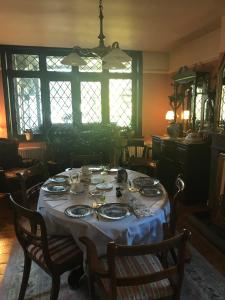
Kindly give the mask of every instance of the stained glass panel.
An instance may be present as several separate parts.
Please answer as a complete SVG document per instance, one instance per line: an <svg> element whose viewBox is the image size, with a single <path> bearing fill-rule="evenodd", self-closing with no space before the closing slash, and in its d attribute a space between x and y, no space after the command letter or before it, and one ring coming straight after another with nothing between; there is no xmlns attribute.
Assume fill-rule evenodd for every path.
<svg viewBox="0 0 225 300"><path fill-rule="evenodd" d="M12 57L12 66L13 70L33 71L38 71L39 69L39 56L37 55L19 54L13 54Z"/></svg>
<svg viewBox="0 0 225 300"><path fill-rule="evenodd" d="M40 79L36 78L14 78L14 92L16 112L17 128L18 134L23 134L26 129L32 129L33 133L38 133L42 124L42 117L41 96L40 83Z"/></svg>
<svg viewBox="0 0 225 300"><path fill-rule="evenodd" d="M64 57L62 56L47 56L46 59L47 69L48 71L65 72L70 72L72 71L72 67L71 66L63 65L61 62Z"/></svg>
<svg viewBox="0 0 225 300"><path fill-rule="evenodd" d="M49 85L50 95L51 120L52 124L65 123L72 123L73 120L72 115L72 101L71 86L71 82L69 81L50 81Z"/></svg>
<svg viewBox="0 0 225 300"><path fill-rule="evenodd" d="M83 58L87 63L88 64L84 66L80 66L79 69L80 72L95 72L99 73L102 72L102 62L100 58L94 57L83 57Z"/></svg>
<svg viewBox="0 0 225 300"><path fill-rule="evenodd" d="M109 102L110 110L110 122L114 122L115 123L119 126L131 126L132 110L132 80L130 79L110 79L109 82L109 98L110 104Z"/></svg>
<svg viewBox="0 0 225 300"><path fill-rule="evenodd" d="M102 121L101 104L101 83L99 82L81 82L81 107L82 123L99 123Z"/></svg>

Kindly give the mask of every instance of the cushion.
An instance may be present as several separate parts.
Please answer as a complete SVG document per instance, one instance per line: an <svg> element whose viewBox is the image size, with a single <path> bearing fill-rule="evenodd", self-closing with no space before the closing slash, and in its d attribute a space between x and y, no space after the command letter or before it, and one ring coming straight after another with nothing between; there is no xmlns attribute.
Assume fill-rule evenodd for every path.
<svg viewBox="0 0 225 300"><path fill-rule="evenodd" d="M82 253L81 251L76 244L72 237L64 236L51 236L49 237L48 238L48 246L50 257L53 263L57 265L62 265L66 263L77 261L82 259ZM32 258L39 263L44 267L46 267L45 260L44 261L43 251L41 247L33 244L30 244L27 249Z"/></svg>
<svg viewBox="0 0 225 300"><path fill-rule="evenodd" d="M117 300L140 300L159 299L165 297L171 297L174 293L170 283L168 279L164 279L159 281L151 283L135 286L129 286L117 287ZM162 265L157 257L149 254L150 255L136 256L120 257L116 257L116 274L117 278L121 277L132 276L132 274L135 276L148 274L157 272L163 269ZM109 279L101 279L104 286L107 291L109 291ZM107 260L103 257L102 261L107 269Z"/></svg>

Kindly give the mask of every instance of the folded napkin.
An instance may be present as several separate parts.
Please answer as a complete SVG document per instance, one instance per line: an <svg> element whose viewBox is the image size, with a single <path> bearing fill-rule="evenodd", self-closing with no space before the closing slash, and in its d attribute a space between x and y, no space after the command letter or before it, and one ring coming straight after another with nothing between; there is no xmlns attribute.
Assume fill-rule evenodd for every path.
<svg viewBox="0 0 225 300"><path fill-rule="evenodd" d="M141 218L141 217L145 217L153 215L153 211L152 211L151 207L149 207L145 205L134 205L133 209L135 216Z"/></svg>

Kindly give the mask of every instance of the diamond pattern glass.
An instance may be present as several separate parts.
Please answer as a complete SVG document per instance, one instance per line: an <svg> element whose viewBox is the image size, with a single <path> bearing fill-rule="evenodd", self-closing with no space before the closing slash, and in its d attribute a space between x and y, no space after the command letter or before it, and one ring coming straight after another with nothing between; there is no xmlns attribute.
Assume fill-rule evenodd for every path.
<svg viewBox="0 0 225 300"><path fill-rule="evenodd" d="M123 69L110 69L109 72L112 73L131 73L132 71L132 62L125 62L127 63L122 63L127 67Z"/></svg>
<svg viewBox="0 0 225 300"><path fill-rule="evenodd" d="M49 85L50 95L50 101L51 117L51 121L53 124L64 123L72 123L73 120L72 115L72 101L71 86L71 82L69 81L50 81Z"/></svg>
<svg viewBox="0 0 225 300"><path fill-rule="evenodd" d="M13 70L33 71L38 71L39 69L39 57L38 55L20 54L13 54L12 57L12 66Z"/></svg>
<svg viewBox="0 0 225 300"><path fill-rule="evenodd" d="M109 102L110 110L110 122L116 123L119 126L123 127L127 126L131 126L132 110L132 80L130 79L110 79L109 82L109 98L110 104Z"/></svg>
<svg viewBox="0 0 225 300"><path fill-rule="evenodd" d="M87 63L88 64L84 66L80 66L79 69L80 72L95 72L99 73L102 72L102 62L100 58L94 57L82 57Z"/></svg>
<svg viewBox="0 0 225 300"><path fill-rule="evenodd" d="M23 134L26 129L31 129L34 133L38 133L42 124L42 110L41 101L40 78L14 78L14 92L16 112L17 124L17 128L18 134Z"/></svg>
<svg viewBox="0 0 225 300"><path fill-rule="evenodd" d="M225 120L225 85L222 86L221 100L220 115L220 122L223 122L224 124Z"/></svg>
<svg viewBox="0 0 225 300"><path fill-rule="evenodd" d="M203 89L198 87L196 93L197 91L196 100L195 112L196 114L196 120L201 120L202 103L203 95Z"/></svg>
<svg viewBox="0 0 225 300"><path fill-rule="evenodd" d="M101 123L102 119L101 106L101 83L99 82L81 82L81 87L80 85L81 93L81 107L82 123Z"/></svg>
<svg viewBox="0 0 225 300"><path fill-rule="evenodd" d="M64 57L62 56L47 56L46 59L47 69L48 71L63 72L71 72L73 67L65 65L61 64L61 62Z"/></svg>

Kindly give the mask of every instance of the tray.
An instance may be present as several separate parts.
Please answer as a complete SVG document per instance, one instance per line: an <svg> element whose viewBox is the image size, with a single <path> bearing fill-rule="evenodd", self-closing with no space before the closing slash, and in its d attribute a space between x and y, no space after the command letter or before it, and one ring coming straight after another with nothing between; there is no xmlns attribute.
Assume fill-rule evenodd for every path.
<svg viewBox="0 0 225 300"><path fill-rule="evenodd" d="M117 203L107 203L97 208L97 212L101 217L112 220L119 220L131 215L131 209L127 204Z"/></svg>
<svg viewBox="0 0 225 300"><path fill-rule="evenodd" d="M65 209L64 213L68 216L74 218L80 218L85 217L90 215L94 212L93 208L87 205L74 205Z"/></svg>

